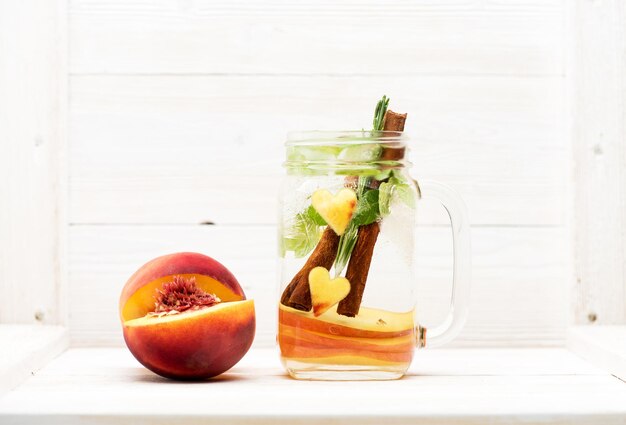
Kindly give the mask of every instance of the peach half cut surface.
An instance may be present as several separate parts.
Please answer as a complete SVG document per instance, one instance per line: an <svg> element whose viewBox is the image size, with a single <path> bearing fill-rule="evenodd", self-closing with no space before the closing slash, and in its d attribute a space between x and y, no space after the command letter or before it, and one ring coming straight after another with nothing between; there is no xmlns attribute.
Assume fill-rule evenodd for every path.
<svg viewBox="0 0 626 425"><path fill-rule="evenodd" d="M145 264L131 276L125 285L120 296L119 309L122 322L144 316L154 310L155 304L155 291L162 288L164 284L172 281L175 275L189 279L193 277L198 288L219 298L222 302L237 301L245 299L244 292L234 275L222 264L210 257L199 253L189 252L183 252L162 256L154 259Z"/></svg>
<svg viewBox="0 0 626 425"><path fill-rule="evenodd" d="M253 300L245 300L245 294L232 274L222 265L209 257L193 253L182 253L157 258L144 266L130 278L122 292L120 308L124 338L129 349L139 362L152 371L167 378L187 380L205 379L219 375L234 366L248 351L254 338L256 324ZM182 274L176 274L176 270L181 270Z"/></svg>
<svg viewBox="0 0 626 425"><path fill-rule="evenodd" d="M323 189L316 190L312 195L311 200L312 206L335 232L339 236L343 235L352 217L357 205L357 196L353 189L343 188L334 195L327 190Z"/></svg>
<svg viewBox="0 0 626 425"><path fill-rule="evenodd" d="M344 277L338 277L331 280L329 272L325 267L315 267L309 273L308 280L313 308L314 315L318 316L322 314L345 298L348 294L350 290L350 282Z"/></svg>

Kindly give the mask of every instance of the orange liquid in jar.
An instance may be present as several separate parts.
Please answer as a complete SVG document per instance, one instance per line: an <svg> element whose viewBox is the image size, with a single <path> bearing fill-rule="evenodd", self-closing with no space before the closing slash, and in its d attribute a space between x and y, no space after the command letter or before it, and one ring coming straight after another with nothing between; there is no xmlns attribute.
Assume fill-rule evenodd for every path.
<svg viewBox="0 0 626 425"><path fill-rule="evenodd" d="M391 375L380 379L390 379L401 377L410 365L415 347L414 312L410 311L405 313L397 313L361 307L358 315L353 318L339 315L332 309L317 317L311 312L305 312L280 305L278 340L281 352L281 358L286 368L292 376L311 379L324 379L323 372L334 371L372 373L372 379L379 379L374 375L378 373ZM349 374L339 379L351 379Z"/></svg>

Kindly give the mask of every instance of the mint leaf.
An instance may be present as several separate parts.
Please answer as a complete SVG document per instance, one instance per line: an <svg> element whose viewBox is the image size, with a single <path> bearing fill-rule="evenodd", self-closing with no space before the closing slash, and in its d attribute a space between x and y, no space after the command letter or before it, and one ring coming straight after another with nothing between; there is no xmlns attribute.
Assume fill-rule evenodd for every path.
<svg viewBox="0 0 626 425"><path fill-rule="evenodd" d="M379 171L375 174L374 179L380 181L385 181L390 178L390 177L393 173L393 170L391 169L386 169L388 170Z"/></svg>
<svg viewBox="0 0 626 425"><path fill-rule="evenodd" d="M306 213L298 213L295 217L294 221L290 227L283 233L281 252L284 256L285 251L293 251L296 258L300 258L305 256L313 250L319 241L321 236L321 230L319 225Z"/></svg>
<svg viewBox="0 0 626 425"><path fill-rule="evenodd" d="M390 214L390 206L392 194L394 187L393 183L386 182L382 182L379 187L379 207L380 213L383 217Z"/></svg>
<svg viewBox="0 0 626 425"><path fill-rule="evenodd" d="M380 184L379 189L379 207L381 216L385 216L391 213L391 204L393 203L393 199L397 197L399 199L411 208L415 209L415 196L410 184L408 184L404 178L393 171L388 180Z"/></svg>
<svg viewBox="0 0 626 425"><path fill-rule="evenodd" d="M306 216L314 223L319 226L326 226L327 224L323 217L318 213L312 205L310 205L305 211Z"/></svg>
<svg viewBox="0 0 626 425"><path fill-rule="evenodd" d="M359 226L370 224L377 220L380 214L379 209L379 190L366 190L358 201L356 210L352 218L351 224Z"/></svg>
<svg viewBox="0 0 626 425"><path fill-rule="evenodd" d="M413 209L415 209L416 203L415 194L410 185L404 183L396 186L395 193L401 201L402 201L408 206Z"/></svg>

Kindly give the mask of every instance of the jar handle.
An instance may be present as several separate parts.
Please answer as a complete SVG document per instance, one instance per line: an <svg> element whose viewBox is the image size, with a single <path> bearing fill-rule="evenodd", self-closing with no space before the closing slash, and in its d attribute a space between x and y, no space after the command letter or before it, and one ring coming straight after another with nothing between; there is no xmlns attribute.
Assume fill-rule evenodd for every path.
<svg viewBox="0 0 626 425"><path fill-rule="evenodd" d="M464 325L468 314L471 277L471 270L470 231L466 207L461 197L451 188L438 182L425 180L419 183L415 182L420 199L435 199L439 201L448 213L452 229L453 243L453 283L449 310L443 322L433 328L429 328L426 336L426 329L418 326L418 345L422 347L426 345L426 340L429 348L445 344L457 337Z"/></svg>

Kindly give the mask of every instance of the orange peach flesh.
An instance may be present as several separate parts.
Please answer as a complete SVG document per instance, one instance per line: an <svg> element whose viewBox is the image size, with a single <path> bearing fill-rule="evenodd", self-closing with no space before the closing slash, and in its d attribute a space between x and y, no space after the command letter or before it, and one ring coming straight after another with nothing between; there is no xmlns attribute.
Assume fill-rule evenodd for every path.
<svg viewBox="0 0 626 425"><path fill-rule="evenodd" d="M165 282L169 282L173 279L173 275L159 278L139 288L135 293L131 295L123 306L121 312L122 320L126 321L143 317L150 312L154 311L156 290L161 288ZM185 278L194 278L198 287L204 291L216 295L223 302L238 301L244 299L243 295L237 294L228 287L214 279L208 276L196 274L180 274Z"/></svg>
<svg viewBox="0 0 626 425"><path fill-rule="evenodd" d="M369 366L381 364L396 365L404 364L408 366L412 358L415 345L415 338L412 312L402 313L393 313L380 310L361 308L358 318L346 318L331 310L316 318L309 312L303 312L280 305L279 314L279 343L283 360L296 360L303 363L361 365Z"/></svg>
<svg viewBox="0 0 626 425"><path fill-rule="evenodd" d="M126 321L123 326L125 340L130 350L140 363L157 374L174 379L203 379L219 375L232 367L245 355L252 343L255 331L254 300L244 300L218 304L214 306L167 316L148 316Z"/></svg>

